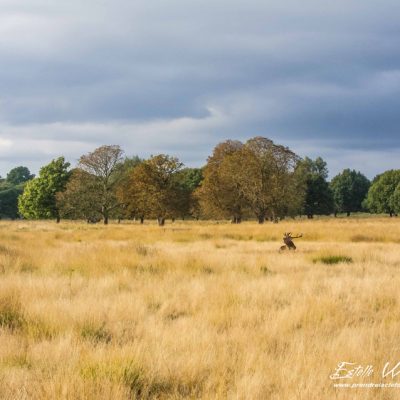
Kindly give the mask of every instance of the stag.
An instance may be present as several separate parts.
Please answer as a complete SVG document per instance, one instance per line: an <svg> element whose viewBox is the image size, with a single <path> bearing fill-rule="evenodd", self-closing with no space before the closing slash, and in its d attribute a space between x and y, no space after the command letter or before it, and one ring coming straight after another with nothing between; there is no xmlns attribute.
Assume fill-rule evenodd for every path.
<svg viewBox="0 0 400 400"><path fill-rule="evenodd" d="M296 247L294 243L293 244L293 239L300 238L302 237L302 234L301 234L297 236L291 236L293 235L289 232L290 233L284 233L283 242L286 244L280 247L280 251L286 250L287 249L292 250L296 250Z"/></svg>

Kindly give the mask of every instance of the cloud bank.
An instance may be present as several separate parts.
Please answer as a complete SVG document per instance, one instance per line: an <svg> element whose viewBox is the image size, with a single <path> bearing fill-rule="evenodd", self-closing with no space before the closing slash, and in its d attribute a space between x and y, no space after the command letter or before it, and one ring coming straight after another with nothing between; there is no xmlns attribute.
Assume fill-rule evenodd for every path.
<svg viewBox="0 0 400 400"><path fill-rule="evenodd" d="M242 1L176 0L152 2L141 0L88 0L83 3L75 0L52 2L41 0L0 0L0 57L2 64L0 71L0 174L4 175L13 165L26 165L36 172L40 166L62 153L73 163L83 154L102 144L120 144L129 155L137 154L144 157L162 152L176 155L189 165L201 166L217 143L228 138L244 140L255 135L265 136L290 147L302 156L322 156L327 160L332 175L345 167L358 169L370 176L389 168L399 168L400 144L400 99L399 2L387 0L378 3L371 1L340 0L330 3L308 0L301 2L290 0L281 1L259 0Z"/></svg>

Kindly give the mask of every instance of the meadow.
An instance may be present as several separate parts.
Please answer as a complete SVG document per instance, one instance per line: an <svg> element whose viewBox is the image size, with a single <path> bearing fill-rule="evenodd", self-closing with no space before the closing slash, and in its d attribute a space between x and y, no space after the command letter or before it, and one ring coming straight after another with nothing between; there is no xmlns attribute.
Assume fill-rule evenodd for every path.
<svg viewBox="0 0 400 400"><path fill-rule="evenodd" d="M400 397L400 388L335 388L330 377L341 360L375 367L371 378L357 377L345 382L400 382L400 378L382 378L380 370L387 361L394 365L400 360L400 220L395 218L334 218L315 220L283 221L277 224L248 222L237 225L213 222L169 222L161 228L150 222L144 225L128 222L106 226L71 222L0 222L0 399L269 399L396 399ZM298 250L279 252L283 232L303 233L303 238L295 240Z"/></svg>

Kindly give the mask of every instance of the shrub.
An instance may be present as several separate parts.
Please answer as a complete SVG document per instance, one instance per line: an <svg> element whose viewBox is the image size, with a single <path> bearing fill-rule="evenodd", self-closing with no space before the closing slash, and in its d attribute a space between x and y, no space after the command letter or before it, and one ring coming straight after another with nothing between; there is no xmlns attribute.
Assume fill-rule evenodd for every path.
<svg viewBox="0 0 400 400"><path fill-rule="evenodd" d="M328 256L323 256L316 258L312 259L314 263L321 262L321 263L329 265L341 263L352 263L353 261L351 257L336 255L330 255Z"/></svg>

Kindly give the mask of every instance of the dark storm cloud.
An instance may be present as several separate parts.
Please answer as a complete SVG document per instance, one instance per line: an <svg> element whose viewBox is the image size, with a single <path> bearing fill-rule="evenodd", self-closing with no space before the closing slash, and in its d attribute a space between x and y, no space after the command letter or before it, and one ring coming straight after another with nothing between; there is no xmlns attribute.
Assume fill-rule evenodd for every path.
<svg viewBox="0 0 400 400"><path fill-rule="evenodd" d="M290 146L301 155L326 157L333 173L346 166L363 170L371 176L385 168L394 168L400 153L400 112L400 73L399 28L400 4L394 1L303 1L189 1L177 0L150 2L142 0L89 1L0 0L2 11L0 18L0 169L3 175L11 166L23 163L35 169L58 154L64 154L74 162L83 152L105 143L120 143L129 154L139 153L144 156L161 152L175 153L190 165L201 165L216 143L227 138L245 139L255 135L263 135Z"/></svg>

